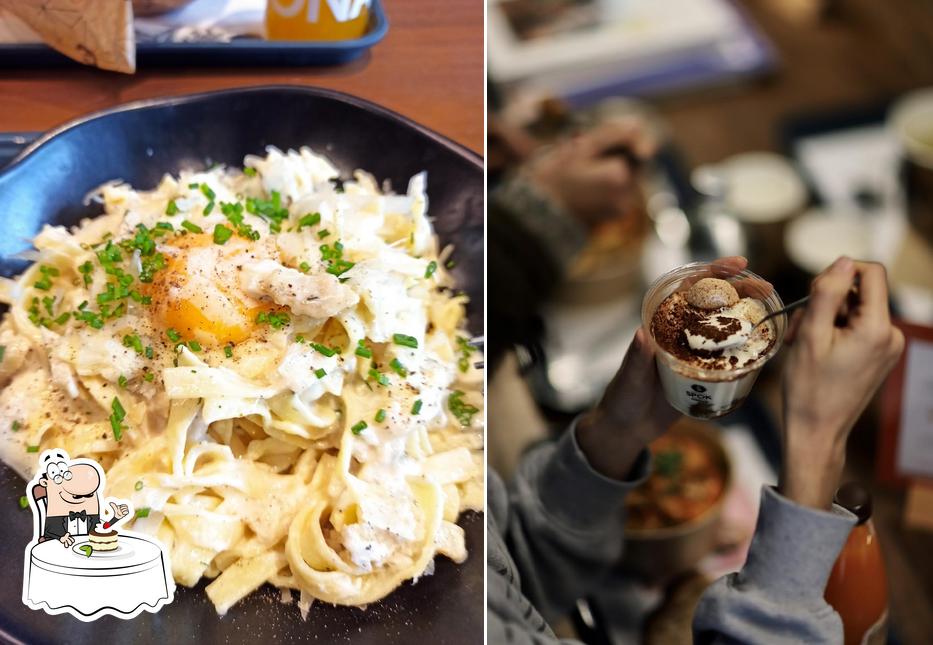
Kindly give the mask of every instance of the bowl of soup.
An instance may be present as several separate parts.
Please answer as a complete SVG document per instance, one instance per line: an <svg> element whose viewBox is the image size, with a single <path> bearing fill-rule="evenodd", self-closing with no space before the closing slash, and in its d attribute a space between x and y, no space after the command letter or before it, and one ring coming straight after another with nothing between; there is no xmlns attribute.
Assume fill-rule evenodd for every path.
<svg viewBox="0 0 933 645"><path fill-rule="evenodd" d="M692 569L715 548L722 506L732 480L732 468L726 449L715 426L685 417L649 446L653 456L652 471L647 480L629 494L625 502L626 517L625 548L621 567L641 577L654 581L668 579Z"/></svg>

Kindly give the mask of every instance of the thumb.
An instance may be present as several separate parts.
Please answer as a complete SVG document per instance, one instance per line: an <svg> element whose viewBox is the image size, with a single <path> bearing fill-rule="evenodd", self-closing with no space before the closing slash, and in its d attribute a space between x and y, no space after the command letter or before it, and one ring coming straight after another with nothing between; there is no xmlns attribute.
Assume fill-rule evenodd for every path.
<svg viewBox="0 0 933 645"><path fill-rule="evenodd" d="M109 504L115 515L118 513L118 506L115 501L110 501Z"/></svg>

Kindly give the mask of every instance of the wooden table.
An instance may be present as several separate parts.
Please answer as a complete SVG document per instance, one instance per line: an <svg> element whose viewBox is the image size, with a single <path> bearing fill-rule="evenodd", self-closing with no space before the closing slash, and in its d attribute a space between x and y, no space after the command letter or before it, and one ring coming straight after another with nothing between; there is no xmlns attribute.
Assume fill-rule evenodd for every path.
<svg viewBox="0 0 933 645"><path fill-rule="evenodd" d="M776 126L789 115L857 106L891 98L913 88L933 85L933 11L926 0L835 0L836 11L820 23L808 24L791 21L777 8L784 0L740 0L743 6L776 46L780 60L780 68L772 77L736 86L705 90L660 100L656 104L670 125L677 143L691 164L715 162L729 155L747 151L777 149L779 145Z"/></svg>
<svg viewBox="0 0 933 645"><path fill-rule="evenodd" d="M132 76L76 67L35 70L0 70L0 131L42 131L81 115L137 99L186 94L233 87L282 83L325 87L360 96L401 113L480 153L484 142L484 63L483 59L484 3L480 0L392 0L386 4L390 27L386 38L362 58L344 66L319 68L178 68L142 69Z"/></svg>

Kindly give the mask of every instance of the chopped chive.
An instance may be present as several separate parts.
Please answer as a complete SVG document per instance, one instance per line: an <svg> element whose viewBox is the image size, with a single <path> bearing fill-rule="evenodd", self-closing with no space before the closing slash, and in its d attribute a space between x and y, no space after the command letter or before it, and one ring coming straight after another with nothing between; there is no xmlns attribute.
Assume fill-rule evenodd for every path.
<svg viewBox="0 0 933 645"><path fill-rule="evenodd" d="M314 371L314 372L317 378L321 379L325 377L327 373L323 368L319 368Z"/></svg>
<svg viewBox="0 0 933 645"><path fill-rule="evenodd" d="M418 398L414 403L411 409L411 415L419 415L422 408L422 400Z"/></svg>
<svg viewBox="0 0 933 645"><path fill-rule="evenodd" d="M305 341L305 337L300 334L296 336L295 341L296 343L303 344Z"/></svg>
<svg viewBox="0 0 933 645"><path fill-rule="evenodd" d="M154 273L164 268L166 263L164 254L156 253L154 255L142 258L141 264L141 268L139 276L140 281L144 283L152 283Z"/></svg>
<svg viewBox="0 0 933 645"><path fill-rule="evenodd" d="M165 214L171 216L176 215L179 211L176 201L173 199L169 201L165 210Z"/></svg>
<svg viewBox="0 0 933 645"><path fill-rule="evenodd" d="M355 263L342 259L336 259L326 270L326 272L335 276L340 276L355 266Z"/></svg>
<svg viewBox="0 0 933 645"><path fill-rule="evenodd" d="M260 312L255 319L257 323L261 324L266 323L273 327L275 329L280 329L290 323L290 317L285 313L280 313Z"/></svg>
<svg viewBox="0 0 933 645"><path fill-rule="evenodd" d="M195 340L192 340L188 341L188 347L194 352L199 352L203 349L202 348L199 342Z"/></svg>
<svg viewBox="0 0 933 645"><path fill-rule="evenodd" d="M4 358L6 346L2 345L0 345L0 362L1 364Z"/></svg>
<svg viewBox="0 0 933 645"><path fill-rule="evenodd" d="M187 230L193 233L203 233L203 229L197 225L187 220L182 220L181 226Z"/></svg>
<svg viewBox="0 0 933 645"><path fill-rule="evenodd" d="M406 377L408 373L407 369L397 358L393 358L389 365L392 369L402 377Z"/></svg>
<svg viewBox="0 0 933 645"><path fill-rule="evenodd" d="M202 212L202 214L206 216L210 214L213 210L215 205L215 201L210 201L204 208Z"/></svg>
<svg viewBox="0 0 933 645"><path fill-rule="evenodd" d="M152 346L146 346L144 354L147 359L152 359L154 354Z"/></svg>
<svg viewBox="0 0 933 645"><path fill-rule="evenodd" d="M316 212L315 213L307 214L301 217L298 221L297 228L296 230L300 231L304 227L308 227L318 225L321 221L321 217L320 213Z"/></svg>
<svg viewBox="0 0 933 645"><path fill-rule="evenodd" d="M424 276L426 279L431 277L435 273L437 269L437 262L432 260L428 264L426 268Z"/></svg>
<svg viewBox="0 0 933 645"><path fill-rule="evenodd" d="M146 295L142 295L139 291L131 290L129 294L130 298L136 302L145 305L151 304L151 296Z"/></svg>
<svg viewBox="0 0 933 645"><path fill-rule="evenodd" d="M448 407L461 424L463 426L470 426L473 416L480 410L476 407L461 400L464 395L464 391L456 390L449 395L448 402Z"/></svg>
<svg viewBox="0 0 933 645"><path fill-rule="evenodd" d="M327 237L331 234L330 231L324 230L322 230L318 232L318 238L323 239Z"/></svg>
<svg viewBox="0 0 933 645"><path fill-rule="evenodd" d="M123 429L122 422L125 418L126 412L118 398L115 396L111 403L112 413L109 418L115 441L120 441L122 437L122 431Z"/></svg>
<svg viewBox="0 0 933 645"><path fill-rule="evenodd" d="M452 269L456 266L456 262L452 259L449 259L445 265L446 269Z"/></svg>
<svg viewBox="0 0 933 645"><path fill-rule="evenodd" d="M21 509L25 509L28 508L29 504L28 498L25 496L21 496L19 499L19 505Z"/></svg>
<svg viewBox="0 0 933 645"><path fill-rule="evenodd" d="M226 345L224 348L224 353L227 358L232 358L233 356L233 350L231 345Z"/></svg>
<svg viewBox="0 0 933 645"><path fill-rule="evenodd" d="M214 191L205 183L201 183L199 187L201 193L211 201L215 199L216 195Z"/></svg>
<svg viewBox="0 0 933 645"><path fill-rule="evenodd" d="M310 267L309 263L305 262L301 262L299 266L299 270L303 273L308 273L311 267Z"/></svg>
<svg viewBox="0 0 933 645"><path fill-rule="evenodd" d="M362 431L368 427L368 424L362 420L355 424L351 428L351 432L355 435L359 435Z"/></svg>
<svg viewBox="0 0 933 645"><path fill-rule="evenodd" d="M358 342L358 346L355 351L355 355L365 358L372 358L373 354L371 348L365 347L364 340L360 339Z"/></svg>
<svg viewBox="0 0 933 645"><path fill-rule="evenodd" d="M181 339L181 335L173 328L170 328L165 331L167 337L174 343L176 343Z"/></svg>
<svg viewBox="0 0 933 645"><path fill-rule="evenodd" d="M144 377L145 382L153 382L155 377L153 372L147 372Z"/></svg>
<svg viewBox="0 0 933 645"><path fill-rule="evenodd" d="M243 171L243 173L247 176L251 177L255 177L257 173L256 169L252 167L245 167Z"/></svg>
<svg viewBox="0 0 933 645"><path fill-rule="evenodd" d="M134 490L138 491L142 490L144 486L142 480L137 480L134 486Z"/></svg>
<svg viewBox="0 0 933 645"><path fill-rule="evenodd" d="M192 183L189 183L188 186L189 189L195 189L199 188L200 184L196 182Z"/></svg>
<svg viewBox="0 0 933 645"><path fill-rule="evenodd" d="M118 384L120 388L124 388L125 389L128 383L128 379L123 375L120 375L118 379Z"/></svg>
<svg viewBox="0 0 933 645"><path fill-rule="evenodd" d="M395 333L393 336L393 342L398 345L407 347L412 348L418 348L418 342L416 338L412 336L402 334Z"/></svg>
<svg viewBox="0 0 933 645"><path fill-rule="evenodd" d="M384 374L379 373L375 368L371 368L368 372L369 377L376 381L379 384L383 386L389 386L389 381L388 377Z"/></svg>
<svg viewBox="0 0 933 645"><path fill-rule="evenodd" d="M233 235L233 231L227 227L221 224L217 224L214 229L213 234L213 240L215 244L224 245Z"/></svg>
<svg viewBox="0 0 933 645"><path fill-rule="evenodd" d="M11 428L13 432L17 432L22 426L20 421L16 420L15 419L12 423Z"/></svg>
<svg viewBox="0 0 933 645"><path fill-rule="evenodd" d="M28 453L36 453L39 451L39 447L40 446L37 445L33 446L27 446L26 450L27 450Z"/></svg>
<svg viewBox="0 0 933 645"><path fill-rule="evenodd" d="M75 319L83 321L91 327L95 329L101 329L104 324L103 320L100 315L93 312L84 310L83 308L79 308L79 311L74 313Z"/></svg>
<svg viewBox="0 0 933 645"><path fill-rule="evenodd" d="M86 261L86 262L79 266L78 268L83 277L84 286L87 287L92 283L92 279L91 274L93 270L93 265L90 261Z"/></svg>
<svg viewBox="0 0 933 645"><path fill-rule="evenodd" d="M143 507L136 510L135 517L138 518L145 518L149 516L151 508L147 507Z"/></svg>
<svg viewBox="0 0 933 645"><path fill-rule="evenodd" d="M125 418L126 412L118 398L114 397L112 401L112 409L114 417L121 422Z"/></svg>
<svg viewBox="0 0 933 645"><path fill-rule="evenodd" d="M375 422L380 423L384 421L386 417L386 413L384 409L380 408L376 413L374 418Z"/></svg>
<svg viewBox="0 0 933 645"><path fill-rule="evenodd" d="M132 348L136 351L137 354L143 354L144 350L141 339L138 335L135 334L131 335L125 335L123 338L123 344L125 347Z"/></svg>
<svg viewBox="0 0 933 645"><path fill-rule="evenodd" d="M333 349L327 347L323 345L316 343L311 343L311 347L317 351L327 357L332 357L338 352Z"/></svg>

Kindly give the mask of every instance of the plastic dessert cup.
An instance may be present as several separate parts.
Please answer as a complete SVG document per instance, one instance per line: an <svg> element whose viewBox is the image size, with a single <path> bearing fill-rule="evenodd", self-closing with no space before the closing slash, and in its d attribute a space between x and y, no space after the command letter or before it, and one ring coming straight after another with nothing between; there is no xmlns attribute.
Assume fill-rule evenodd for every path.
<svg viewBox="0 0 933 645"><path fill-rule="evenodd" d="M668 403L677 410L693 418L710 419L725 415L739 407L749 393L762 367L780 349L787 324L786 314L771 319L775 340L767 352L755 360L737 369L722 370L704 369L675 357L658 345L651 330L654 313L666 297L675 292L684 290L700 278L713 277L725 279L732 283L741 297L752 297L761 300L769 314L785 306L776 291L764 287L765 281L759 276L746 270L728 278L713 271L711 264L698 262L682 266L662 276L651 285L644 299L642 309L642 323L655 350L658 372Z"/></svg>

